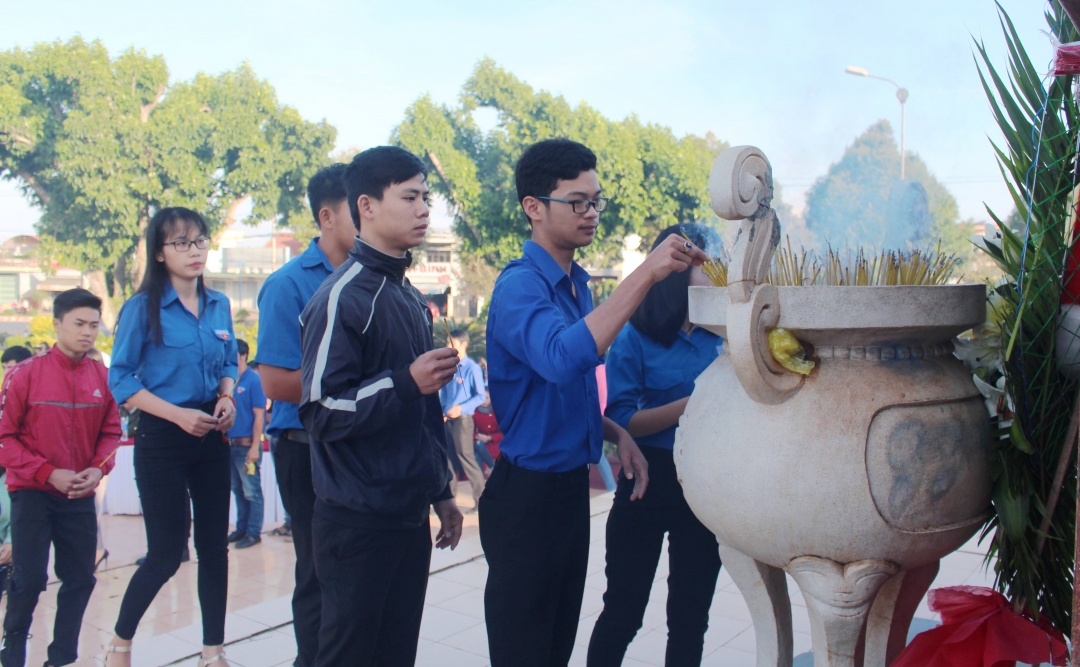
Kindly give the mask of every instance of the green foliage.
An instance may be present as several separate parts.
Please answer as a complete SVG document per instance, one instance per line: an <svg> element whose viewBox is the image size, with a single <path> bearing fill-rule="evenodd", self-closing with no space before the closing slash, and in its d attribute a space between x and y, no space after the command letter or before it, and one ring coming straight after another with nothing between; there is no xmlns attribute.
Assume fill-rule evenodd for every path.
<svg viewBox="0 0 1080 667"><path fill-rule="evenodd" d="M450 330L462 329L469 335L468 356L477 361L486 357L486 337L487 307L478 316L469 321L453 320L446 320ZM448 347L450 342L446 326L441 319L435 318L433 336L434 345L440 347Z"/></svg>
<svg viewBox="0 0 1080 667"><path fill-rule="evenodd" d="M605 264L618 256L625 236L637 232L647 244L662 229L674 223L714 217L710 210L707 183L713 158L728 145L709 134L705 138L689 135L678 139L667 127L642 123L634 115L621 121L611 121L583 102L573 108L563 97L536 90L487 58L479 62L462 90L458 107L439 105L426 95L408 107L404 121L394 130L390 141L419 155L429 164L432 188L451 203L463 253L479 255L492 266L500 266L520 255L521 244L530 234L529 224L519 206L513 176L514 165L527 146L545 138L565 137L582 142L597 153L600 182L613 202L601 216L596 242L588 250L592 261ZM494 109L498 115L497 125L485 134L476 123L472 113L481 108Z"/></svg>
<svg viewBox="0 0 1080 667"><path fill-rule="evenodd" d="M38 345L44 342L53 345L56 341L52 315L36 315L31 320L29 324L29 341L32 346Z"/></svg>
<svg viewBox="0 0 1080 667"><path fill-rule="evenodd" d="M807 193L806 223L811 230L834 246L867 246L885 250L890 191L900 178L900 154L889 121L882 120L870 127L847 148L839 161L831 166L826 174L815 182ZM973 225L969 222L958 223L959 211L956 200L943 184L935 178L919 155L908 153L906 179L920 183L926 191L931 220L928 235L917 234L906 239L915 247L935 246L940 239L943 251L967 258L971 251L970 237Z"/></svg>
<svg viewBox="0 0 1080 667"><path fill-rule="evenodd" d="M238 203L250 197L253 207L252 221L275 219L282 225L303 214L306 179L327 160L336 132L330 125L305 121L294 108L280 105L270 84L258 78L247 64L220 75L199 74L192 81L170 84L165 59L130 49L111 59L103 44L76 39L38 44L31 49L0 52L0 177L17 182L32 202L44 211L39 226L43 256L86 271L108 270L125 291L143 268L134 252L151 214L163 206L182 205L203 212L215 230L236 210Z"/></svg>
<svg viewBox="0 0 1080 667"><path fill-rule="evenodd" d="M249 352L248 357L249 361L256 359L258 335L258 320L257 318L249 323L244 323L244 321L239 319L239 312L238 314L237 321L234 325L234 333L237 339L246 341L249 346Z"/></svg>
<svg viewBox="0 0 1080 667"><path fill-rule="evenodd" d="M996 587L1017 602L1049 618L1056 627L1067 631L1071 623L1076 494L1076 466L1067 464L1059 502L1051 509L1049 502L1077 387L1058 372L1054 351L1065 255L1068 245L1065 235L1077 156L1078 108L1072 95L1074 76L1050 78L1048 89L1043 86L1043 71L1032 64L1007 13L998 5L1009 56L1003 79L981 42L977 42L980 76L995 119L1004 137L1004 145L995 145L1001 170L1018 213L1005 219L991 213L1003 236L999 245L988 241L985 249L1006 275L995 294L995 312L1000 322L1000 345L1005 390L1014 413L1012 423L1002 422L992 461L995 478L994 515L984 533L995 533L988 558L995 558ZM1060 42L1077 41L1078 33L1055 0L1045 19ZM1040 530L1045 521L1049 525L1044 536Z"/></svg>

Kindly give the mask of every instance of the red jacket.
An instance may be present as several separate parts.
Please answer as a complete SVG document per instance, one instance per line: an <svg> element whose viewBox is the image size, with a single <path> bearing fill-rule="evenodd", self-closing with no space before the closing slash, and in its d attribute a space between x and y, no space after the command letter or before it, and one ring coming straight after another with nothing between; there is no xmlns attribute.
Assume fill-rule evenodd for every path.
<svg viewBox="0 0 1080 667"><path fill-rule="evenodd" d="M107 385L107 371L101 363L85 357L74 362L55 346L48 354L23 361L8 372L0 396L0 464L7 469L8 490L41 490L63 497L47 480L50 474L57 468L80 472L92 466L100 466L107 475L115 461L109 456L118 448L121 429L118 408Z"/></svg>

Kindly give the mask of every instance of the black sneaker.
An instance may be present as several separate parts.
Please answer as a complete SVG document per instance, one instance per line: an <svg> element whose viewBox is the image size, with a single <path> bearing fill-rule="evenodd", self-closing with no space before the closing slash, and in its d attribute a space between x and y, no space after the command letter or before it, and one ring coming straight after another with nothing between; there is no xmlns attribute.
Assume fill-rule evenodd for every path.
<svg viewBox="0 0 1080 667"><path fill-rule="evenodd" d="M261 536L244 535L240 540L236 541L235 546L238 549L244 549L255 545L261 543Z"/></svg>
<svg viewBox="0 0 1080 667"><path fill-rule="evenodd" d="M28 633L10 632L3 635L3 646L0 650L0 664L4 667L24 667L26 655L26 641L33 636Z"/></svg>
<svg viewBox="0 0 1080 667"><path fill-rule="evenodd" d="M238 542L246 536L247 533L236 530L229 534L227 538L227 542L230 543Z"/></svg>

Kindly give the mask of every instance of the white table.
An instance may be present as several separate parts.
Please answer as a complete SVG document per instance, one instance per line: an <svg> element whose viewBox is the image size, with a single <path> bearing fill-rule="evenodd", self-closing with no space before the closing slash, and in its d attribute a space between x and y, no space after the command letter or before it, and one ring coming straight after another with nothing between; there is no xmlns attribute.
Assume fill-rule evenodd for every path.
<svg viewBox="0 0 1080 667"><path fill-rule="evenodd" d="M141 515L142 511L138 491L136 486L133 462L134 446L121 446L115 455L115 466L103 483L104 490L101 494L100 512L104 514L117 515ZM268 452L263 452L260 469L264 503L264 527L284 521L284 510L278 489L273 458ZM235 498L230 493L230 523L235 524L236 516Z"/></svg>

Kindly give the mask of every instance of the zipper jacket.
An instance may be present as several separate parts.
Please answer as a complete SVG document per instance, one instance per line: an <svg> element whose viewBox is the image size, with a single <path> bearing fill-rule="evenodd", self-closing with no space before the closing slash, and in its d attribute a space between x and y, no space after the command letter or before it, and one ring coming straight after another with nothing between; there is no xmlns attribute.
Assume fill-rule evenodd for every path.
<svg viewBox="0 0 1080 667"><path fill-rule="evenodd" d="M418 356L433 349L432 315L424 298L403 275L411 263L411 253L399 258L386 255L357 239L348 259L321 286L301 314L303 392L299 415L311 438L312 474L320 513L341 523L388 529L415 527L427 520L430 503L450 497L446 439L438 393L422 396L408 368Z"/></svg>
<svg viewBox="0 0 1080 667"><path fill-rule="evenodd" d="M71 470L77 473L98 465L107 475L115 463L111 456L119 445L121 426L117 405L108 387L107 371L102 364L85 356L75 362L54 346L47 355L30 358L7 372L0 397L0 464L7 469L8 490L39 490L65 497L46 481L55 469Z"/></svg>

